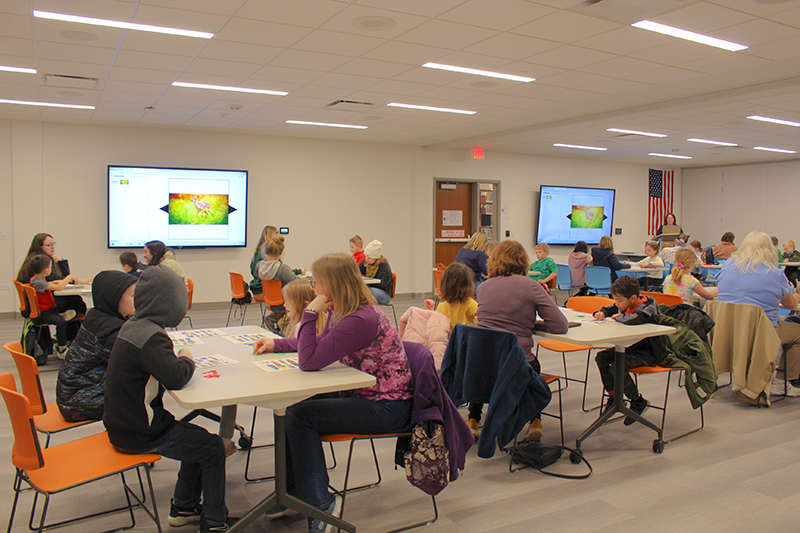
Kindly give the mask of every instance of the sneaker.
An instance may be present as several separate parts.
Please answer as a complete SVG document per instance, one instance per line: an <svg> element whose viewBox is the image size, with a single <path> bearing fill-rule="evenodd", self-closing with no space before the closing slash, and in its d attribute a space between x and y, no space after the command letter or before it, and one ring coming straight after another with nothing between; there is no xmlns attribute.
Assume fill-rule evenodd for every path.
<svg viewBox="0 0 800 533"><path fill-rule="evenodd" d="M280 504L277 504L265 512L265 517L270 520L277 519L282 517L287 516L293 512L292 510Z"/></svg>
<svg viewBox="0 0 800 533"><path fill-rule="evenodd" d="M169 525L173 527L179 527L192 523L201 522L202 505L198 504L194 507L190 509L180 508L174 504L174 499L171 499L170 508L170 512L167 520Z"/></svg>
<svg viewBox="0 0 800 533"><path fill-rule="evenodd" d="M535 418L529 425L526 437L527 440L534 442L540 442L543 436L542 422L541 418Z"/></svg>
<svg viewBox="0 0 800 533"><path fill-rule="evenodd" d="M225 452L226 458L231 456L236 453L239 449L236 444L236 443L232 441L233 440L229 441L225 448Z"/></svg>
<svg viewBox="0 0 800 533"><path fill-rule="evenodd" d="M331 533L336 527L330 524L317 519L309 518L308 520L309 530L308 528L309 533ZM342 503L342 499L339 495L334 496L334 500L324 511L334 516L338 517L341 511Z"/></svg>
<svg viewBox="0 0 800 533"><path fill-rule="evenodd" d="M223 532L231 530L229 529L240 519L237 517L228 517L224 523L215 525L210 524L204 520L201 520L199 533L208 533Z"/></svg>
<svg viewBox="0 0 800 533"><path fill-rule="evenodd" d="M59 359L64 360L66 356L66 354L68 347L66 346L56 346L56 354Z"/></svg>
<svg viewBox="0 0 800 533"><path fill-rule="evenodd" d="M72 310L67 310L67 311L60 313L58 315L66 321L70 321L74 319L77 315L76 311Z"/></svg>
<svg viewBox="0 0 800 533"><path fill-rule="evenodd" d="M649 403L644 397L640 395L639 397L631 401L630 405L630 409L636 414L641 415L649 408ZM630 417L626 417L623 423L625 426L629 426L636 422L636 420Z"/></svg>
<svg viewBox="0 0 800 533"><path fill-rule="evenodd" d="M468 421L468 426L476 440L477 439L481 436L480 435L481 431L479 422L475 419L471 418Z"/></svg>
<svg viewBox="0 0 800 533"><path fill-rule="evenodd" d="M782 379L774 378L772 382L771 389L771 395L793 397L800 397L800 388L795 387L791 382L787 383Z"/></svg>

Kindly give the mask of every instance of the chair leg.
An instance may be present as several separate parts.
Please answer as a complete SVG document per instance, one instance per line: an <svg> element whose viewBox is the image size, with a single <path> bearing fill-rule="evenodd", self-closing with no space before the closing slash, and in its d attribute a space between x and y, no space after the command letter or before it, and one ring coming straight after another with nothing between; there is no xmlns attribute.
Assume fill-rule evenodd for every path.
<svg viewBox="0 0 800 533"><path fill-rule="evenodd" d="M18 469L16 469L16 473L13 485L14 497L9 518L7 533L11 533L13 522L18 501L20 492L22 491L21 486L22 480L21 475L21 471Z"/></svg>
<svg viewBox="0 0 800 533"><path fill-rule="evenodd" d="M255 446L251 445L247 452L246 463L244 473L244 477L247 482L256 483L274 479L275 475L262 477L252 478L248 477L249 473L249 466L251 458L251 452L255 449L270 447L274 447L274 443L272 444L267 444ZM257 413L258 407L254 407L250 436L254 439L254 432L256 424Z"/></svg>
<svg viewBox="0 0 800 533"><path fill-rule="evenodd" d="M236 305L232 301L229 310L229 314L226 323L226 327L228 327L230 322L231 313L232 313L234 305Z"/></svg>
<svg viewBox="0 0 800 533"><path fill-rule="evenodd" d="M585 375L583 383L583 392L582 399L581 408L583 412L589 412L597 409L602 406L602 398L601 400L601 404L591 408L586 409L586 399L588 384L588 379L589 369L591 362L591 349L589 349L587 355L587 361L585 371Z"/></svg>

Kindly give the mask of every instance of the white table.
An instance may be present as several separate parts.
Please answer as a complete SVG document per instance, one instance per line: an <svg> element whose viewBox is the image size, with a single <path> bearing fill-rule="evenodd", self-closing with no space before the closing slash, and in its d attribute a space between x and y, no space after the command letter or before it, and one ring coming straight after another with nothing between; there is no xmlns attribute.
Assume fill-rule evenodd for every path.
<svg viewBox="0 0 800 533"><path fill-rule="evenodd" d="M365 276L361 276L365 284L370 285L376 285L380 284L380 279L376 278L370 278Z"/></svg>
<svg viewBox="0 0 800 533"><path fill-rule="evenodd" d="M628 269L624 269L617 271L621 273L627 272L632 273L646 273L663 272L669 270L665 267L650 267L632 266Z"/></svg>
<svg viewBox="0 0 800 533"><path fill-rule="evenodd" d="M782 262L784 263L780 263L779 266L786 267L800 267L800 262Z"/></svg>
<svg viewBox="0 0 800 533"><path fill-rule="evenodd" d="M230 529L231 533L243 531L247 525L264 515L267 510L278 504L288 507L308 516L326 521L346 531L355 532L354 526L307 504L286 492L286 458L285 411L287 407L317 394L373 386L376 382L375 377L338 363L333 364L319 371L306 372L296 369L267 372L251 364L255 361L285 357L277 354L264 354L261 358L253 355L251 346L244 344L235 344L221 336L201 338L204 343L190 348L194 356L218 354L239 361L239 363L196 369L193 378L183 389L170 392L180 406L189 409L195 409L238 404L245 404L273 408L275 435L275 490L246 514ZM239 326L218 329L230 335L243 334L260 334L264 336L275 337L272 333L257 326ZM219 377L205 379L204 373L213 372Z"/></svg>
<svg viewBox="0 0 800 533"><path fill-rule="evenodd" d="M81 285L68 285L62 290L54 292L54 296L80 296L86 305L87 309L91 309L93 307L92 286L91 284L85 284Z"/></svg>
<svg viewBox="0 0 800 533"><path fill-rule="evenodd" d="M616 352L614 364L614 405L600 414L597 420L586 429L576 440L576 450L580 454L581 443L618 412L630 417L655 431L659 435L653 444L653 450L660 454L664 447L663 436L661 428L632 411L625 405L623 392L625 373L624 355L626 348L645 338L670 334L676 331L675 327L652 324L627 325L608 319L600 323L596 322L591 315L564 308L560 309L569 322L581 322L580 326L570 328L566 334L556 334L534 331L534 335L582 345L613 344ZM573 462L578 462L579 458L570 456Z"/></svg>

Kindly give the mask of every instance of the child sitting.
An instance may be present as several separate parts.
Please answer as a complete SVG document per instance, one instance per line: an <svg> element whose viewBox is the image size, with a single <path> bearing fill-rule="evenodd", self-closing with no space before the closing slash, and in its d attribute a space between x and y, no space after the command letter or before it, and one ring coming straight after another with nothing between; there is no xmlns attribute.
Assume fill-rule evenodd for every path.
<svg viewBox="0 0 800 533"><path fill-rule="evenodd" d="M297 269L293 270L288 266L282 262L281 258L285 248L285 240L282 235L278 234L272 237L265 245L266 258L257 264L257 276L262 280L276 280L280 281L282 287L297 279L298 275L303 273L303 269ZM274 332L281 335L285 328L287 322L284 305L270 306L272 313L270 316L271 320L267 321L268 327Z"/></svg>
<svg viewBox="0 0 800 533"><path fill-rule="evenodd" d="M473 326L477 325L477 312L478 304L472 297L474 290L473 276L470 268L461 263L452 263L446 269L441 278L441 285L442 301L435 310L449 318L451 330L458 324L463 324ZM433 305L433 300L426 300L426 307L431 309Z"/></svg>
<svg viewBox="0 0 800 533"><path fill-rule="evenodd" d="M795 242L792 240L788 240L783 245L784 252L782 255L782 262L800 262L800 253L795 248ZM800 268L793 266L786 266L784 272L789 281L795 286L797 286L800 275Z"/></svg>
<svg viewBox="0 0 800 533"><path fill-rule="evenodd" d="M122 270L127 273L138 278L147 266L139 261L137 255L131 251L125 251L120 254L119 259Z"/></svg>
<svg viewBox="0 0 800 533"><path fill-rule="evenodd" d="M171 390L182 389L190 380L196 368L192 355L186 348L175 355L172 341L164 328L177 326L185 316L188 305L188 296L183 279L165 265L149 266L140 278L134 295L135 313L121 328L109 360L106 381L104 422L110 442L122 453L156 453L181 462L167 523L174 527L200 521L200 533L226 531L236 520L229 517L225 502L225 448L221 438L196 425L177 420L163 405L163 396L167 388Z"/></svg>
<svg viewBox="0 0 800 533"><path fill-rule="evenodd" d="M631 266L640 267L664 267L664 260L658 255L659 245L656 241L647 242L646 249L646 257L639 261L631 264ZM662 271L647 272L644 277L638 278L639 286L646 290L652 285L658 285L662 278Z"/></svg>
<svg viewBox="0 0 800 533"><path fill-rule="evenodd" d="M778 264L783 262L782 252L779 246L779 240L776 236L772 236L771 241L776 252L778 260Z"/></svg>
<svg viewBox="0 0 800 533"><path fill-rule="evenodd" d="M47 255L33 255L28 261L28 271L33 273L30 283L36 291L38 304L40 312L39 322L56 326L57 343L56 354L60 359L64 359L67 348L67 322L73 320L76 316L76 311L69 309L59 313L54 297L53 292L63 290L70 282L77 283L77 279L71 274L60 280L50 282L45 279L51 272L51 260Z"/></svg>
<svg viewBox="0 0 800 533"><path fill-rule="evenodd" d="M676 262L671 274L664 283L663 290L665 294L677 295L680 296L685 304L692 305L693 293L697 294L701 297L707 300L713 299L716 295L716 288L706 288L695 278L691 274L697 264L697 259L695 254L689 248L681 248L676 253L675 260Z"/></svg>
<svg viewBox="0 0 800 533"><path fill-rule="evenodd" d="M302 318L303 311L310 301L312 301L316 296L309 280L307 279L298 279L286 285L283 290L284 305L288 319L288 323L286 328L284 337L296 338L298 334L300 322ZM317 334L321 333L326 322L327 317L327 313L323 313L323 315L317 322Z"/></svg>
<svg viewBox="0 0 800 533"><path fill-rule="evenodd" d="M379 285L368 285L369 291L376 300L378 304L385 305L390 303L393 292L393 277L390 265L387 260L382 254L382 243L377 240L373 240L367 246L365 250L366 259L359 266L360 271L362 276L380 279Z"/></svg>
<svg viewBox="0 0 800 533"><path fill-rule="evenodd" d="M349 244L350 250L357 264L361 264L366 257L363 248L363 240L358 234L350 238Z"/></svg>
<svg viewBox="0 0 800 533"><path fill-rule="evenodd" d="M640 288L636 279L629 276L623 276L611 283L610 292L616 303L596 311L594 318L601 321L609 317L623 324L634 325L650 323L657 323L658 307L654 299L646 296L640 296ZM664 356L660 351L653 350L650 339L646 338L625 349L625 371L644 366L656 366L663 362ZM614 379L613 364L616 356L614 348L598 352L596 360L603 385L609 397L605 409L614 405ZM636 385L630 375L626 373L624 388L624 394L631 400L630 409L635 413L641 415L649 406L648 401L640 394ZM635 422L634 418L626 417L624 425L628 426Z"/></svg>
<svg viewBox="0 0 800 533"><path fill-rule="evenodd" d="M104 391L107 363L120 329L128 317L134 313L133 297L137 278L120 271L107 270L101 272L94 277L92 288L92 297L94 306L87 314L77 335L67 351L65 361L59 371L57 385L57 405L63 417L70 422L102 419L104 408Z"/></svg>
<svg viewBox="0 0 800 533"><path fill-rule="evenodd" d="M557 277L557 266L554 260L549 257L549 245L546 243L538 243L535 248L535 252L537 260L531 264L528 276L537 281L542 285L546 287L549 283Z"/></svg>
<svg viewBox="0 0 800 533"><path fill-rule="evenodd" d="M618 259L614 252L613 241L610 236L606 235L601 237L599 245L591 249L592 261L594 266L602 266L611 269L611 282L616 281L618 276L617 271L623 269L629 269L630 265L621 263Z"/></svg>

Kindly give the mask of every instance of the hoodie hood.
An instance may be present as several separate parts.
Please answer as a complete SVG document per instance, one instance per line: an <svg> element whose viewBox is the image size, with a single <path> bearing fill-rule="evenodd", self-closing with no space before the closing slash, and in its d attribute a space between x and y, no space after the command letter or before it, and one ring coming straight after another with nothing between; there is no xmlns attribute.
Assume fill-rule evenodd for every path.
<svg viewBox="0 0 800 533"><path fill-rule="evenodd" d="M94 278L92 284L92 296L95 309L107 315L110 315L122 319L126 318L119 314L119 303L123 295L131 285L135 284L137 279L129 274L121 271L108 270L98 273Z"/></svg>
<svg viewBox="0 0 800 533"><path fill-rule="evenodd" d="M280 259L274 260L265 259L258 263L257 270L260 279L264 280L268 280L275 279L282 264L282 262Z"/></svg>
<svg viewBox="0 0 800 533"><path fill-rule="evenodd" d="M184 317L188 309L188 292L183 279L168 267L162 265L148 266L139 279L134 296L134 304L136 309L132 319L128 320L120 330L118 338L126 341L141 349L153 335L164 331L164 327L176 327Z"/></svg>

